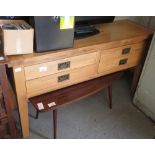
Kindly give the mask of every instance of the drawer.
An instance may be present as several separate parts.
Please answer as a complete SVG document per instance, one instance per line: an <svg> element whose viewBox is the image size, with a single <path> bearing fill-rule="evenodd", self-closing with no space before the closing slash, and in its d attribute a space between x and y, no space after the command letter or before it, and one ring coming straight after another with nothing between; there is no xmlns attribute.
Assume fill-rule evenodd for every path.
<svg viewBox="0 0 155 155"><path fill-rule="evenodd" d="M128 68L136 66L140 61L143 55L145 47L145 43L137 43L139 44L135 44L121 47L108 50L102 51L101 54L99 66L98 71L100 73L108 73L117 71Z"/></svg>
<svg viewBox="0 0 155 155"><path fill-rule="evenodd" d="M75 69L71 71L67 71L51 75L39 78L26 81L26 85L27 89L28 97L30 97L38 95L44 93L61 88L74 84L90 79L96 75L96 65L90 65L79 69Z"/></svg>
<svg viewBox="0 0 155 155"><path fill-rule="evenodd" d="M25 67L25 72L26 80L28 80L40 77L46 76L48 75L57 73L69 70L78 68L89 65L96 63L97 56L97 52L93 52L95 53L91 53L77 56L68 58L55 61L51 62L44 63L30 66Z"/></svg>

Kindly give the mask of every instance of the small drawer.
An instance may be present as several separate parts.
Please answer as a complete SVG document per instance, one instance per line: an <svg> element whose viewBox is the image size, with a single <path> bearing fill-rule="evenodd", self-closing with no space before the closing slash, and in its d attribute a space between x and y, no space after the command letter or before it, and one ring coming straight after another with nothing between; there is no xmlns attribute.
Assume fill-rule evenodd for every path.
<svg viewBox="0 0 155 155"><path fill-rule="evenodd" d="M96 75L96 65L88 65L90 66L83 67L79 69L75 69L71 71L66 71L59 73L43 77L26 81L26 85L27 89L28 97L36 96L37 95L44 93L61 88L77 83L84 81L93 77Z"/></svg>
<svg viewBox="0 0 155 155"><path fill-rule="evenodd" d="M106 73L108 71L118 71L127 68L136 66L140 61L142 56L143 56L144 51L145 47L145 45L142 41L142 43L135 44L121 47L108 50L102 51L101 54L99 66L98 71L100 73Z"/></svg>
<svg viewBox="0 0 155 155"><path fill-rule="evenodd" d="M103 58L112 60L118 58L127 57L131 55L131 54L135 54L140 51L141 51L145 48L145 44L144 42L140 42L142 43L133 44L120 47L107 50L105 50L101 51L101 57L105 57Z"/></svg>
<svg viewBox="0 0 155 155"><path fill-rule="evenodd" d="M82 67L96 63L97 53L95 52L93 53L91 53L77 56L68 58L46 63L34 65L33 66L29 66L25 67L25 70L26 80L30 80L36 78L45 76L61 72L78 68Z"/></svg>

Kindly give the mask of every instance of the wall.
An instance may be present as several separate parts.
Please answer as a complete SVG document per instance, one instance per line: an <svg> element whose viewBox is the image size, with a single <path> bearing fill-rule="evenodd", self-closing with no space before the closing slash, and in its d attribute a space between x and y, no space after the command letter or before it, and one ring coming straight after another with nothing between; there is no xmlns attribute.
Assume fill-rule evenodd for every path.
<svg viewBox="0 0 155 155"><path fill-rule="evenodd" d="M148 27L153 28L155 29L155 17L151 16L116 16L114 20L119 20L126 19L136 22L140 24Z"/></svg>
<svg viewBox="0 0 155 155"><path fill-rule="evenodd" d="M155 33L151 43L145 63L143 69L142 74L140 78L136 92L134 98L134 104L140 108L144 113L154 120L155 120ZM150 28L155 29L155 17L151 16L142 16L140 20L139 19L139 23Z"/></svg>
<svg viewBox="0 0 155 155"><path fill-rule="evenodd" d="M135 22L139 22L141 17L137 16L116 16L114 20L119 20L128 19Z"/></svg>
<svg viewBox="0 0 155 155"><path fill-rule="evenodd" d="M138 106L141 110L154 120L155 120L155 34L152 40L150 48L146 59L145 64L143 68L142 74L140 78L136 92L134 98L134 104Z"/></svg>

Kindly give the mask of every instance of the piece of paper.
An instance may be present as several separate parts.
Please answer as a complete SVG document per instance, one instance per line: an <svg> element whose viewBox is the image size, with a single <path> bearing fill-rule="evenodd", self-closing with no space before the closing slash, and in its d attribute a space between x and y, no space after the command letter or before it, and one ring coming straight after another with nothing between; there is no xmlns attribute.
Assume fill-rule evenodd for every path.
<svg viewBox="0 0 155 155"><path fill-rule="evenodd" d="M60 30L71 29L75 28L74 27L74 16L60 16Z"/></svg>
<svg viewBox="0 0 155 155"><path fill-rule="evenodd" d="M47 105L50 107L55 106L57 104L54 102L52 102Z"/></svg>
<svg viewBox="0 0 155 155"><path fill-rule="evenodd" d="M0 61L4 60L4 57L2 56L0 56Z"/></svg>
<svg viewBox="0 0 155 155"><path fill-rule="evenodd" d="M38 103L37 104L39 110L43 110L44 108L44 106L42 102Z"/></svg>

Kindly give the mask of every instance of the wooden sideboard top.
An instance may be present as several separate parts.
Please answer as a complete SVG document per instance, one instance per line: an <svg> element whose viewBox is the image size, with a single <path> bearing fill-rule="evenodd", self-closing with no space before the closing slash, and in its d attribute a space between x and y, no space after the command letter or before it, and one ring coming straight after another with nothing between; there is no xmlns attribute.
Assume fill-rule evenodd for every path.
<svg viewBox="0 0 155 155"><path fill-rule="evenodd" d="M8 56L8 66L11 67L20 65L24 65L25 66L43 62L52 61L68 57L82 54L91 52L96 51L100 49L108 49L117 47L125 45L132 44L148 39L153 33L153 30L147 28L137 24L128 20L119 20L121 21L116 21L112 23L95 25L100 31L100 33L96 35L87 38L76 40L75 39L73 48L63 49L61 50L51 51L40 53L36 53L24 55L16 56Z"/></svg>

